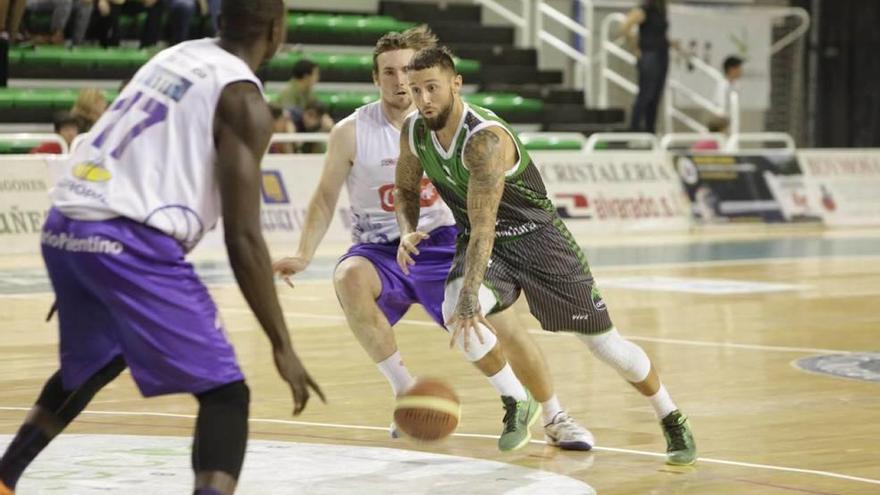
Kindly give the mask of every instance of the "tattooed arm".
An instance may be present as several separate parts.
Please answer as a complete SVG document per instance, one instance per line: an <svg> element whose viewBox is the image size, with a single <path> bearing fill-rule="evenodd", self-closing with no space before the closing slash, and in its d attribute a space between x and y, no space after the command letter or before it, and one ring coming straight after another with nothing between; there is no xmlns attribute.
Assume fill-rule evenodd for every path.
<svg viewBox="0 0 880 495"><path fill-rule="evenodd" d="M417 156L412 153L409 142L409 135L410 119L415 117L411 117L404 122L400 138L400 151L395 176L394 204L395 212L401 235L398 249L397 260L399 265L405 274L409 274L409 267L415 264L413 257L419 254L417 246L421 240L428 238L428 233L417 231L420 211L421 183L424 172L423 168Z"/></svg>
<svg viewBox="0 0 880 495"><path fill-rule="evenodd" d="M418 157L413 154L410 148L409 139L410 118L404 122L400 137L400 149L395 178L394 203L396 216L402 237L417 230L420 208L420 185L424 172Z"/></svg>
<svg viewBox="0 0 880 495"><path fill-rule="evenodd" d="M467 205L471 231L466 253L462 288L459 294L454 315L448 324L453 331L450 347L462 333L464 350L468 351L471 329L479 340L482 344L481 326L493 329L483 314L483 309L487 311L491 308L481 308L478 296L494 245L497 213L504 190L506 172L516 163L516 147L510 136L501 128L493 126L477 132L469 139L464 150L464 164L468 167L470 174L467 197Z"/></svg>
<svg viewBox="0 0 880 495"><path fill-rule="evenodd" d="M478 314L480 310L477 296L494 246L497 212L504 189L505 174L516 162L516 148L511 138L501 128L493 126L479 131L470 138L464 150L464 162L470 171L467 199L468 214L471 227L471 232L465 258L464 281L458 303L457 315L461 317L470 317Z"/></svg>

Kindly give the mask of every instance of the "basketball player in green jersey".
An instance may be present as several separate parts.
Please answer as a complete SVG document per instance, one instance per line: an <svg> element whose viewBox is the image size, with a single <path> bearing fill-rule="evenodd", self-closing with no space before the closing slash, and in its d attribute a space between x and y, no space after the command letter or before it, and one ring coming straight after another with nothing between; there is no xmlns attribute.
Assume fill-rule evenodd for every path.
<svg viewBox="0 0 880 495"><path fill-rule="evenodd" d="M696 447L687 418L675 406L644 350L618 334L595 284L583 252L558 216L535 165L506 122L487 109L464 103L459 94L462 84L449 51L443 47L420 50L411 60L407 68L412 97L420 113L409 118L402 129L400 155L396 172L396 211L401 233L398 262L407 272L425 234L418 231L420 180L426 173L452 211L460 232L455 259L447 280L443 313L453 334L450 346L456 343L465 349L481 345L488 332L525 332L510 308L521 292L525 292L530 310L545 330L573 332L586 343L593 355L613 368L652 403L667 440L667 464L689 465L696 461ZM530 425L533 406L524 400L507 410L521 423ZM520 377L528 385L529 377Z"/></svg>

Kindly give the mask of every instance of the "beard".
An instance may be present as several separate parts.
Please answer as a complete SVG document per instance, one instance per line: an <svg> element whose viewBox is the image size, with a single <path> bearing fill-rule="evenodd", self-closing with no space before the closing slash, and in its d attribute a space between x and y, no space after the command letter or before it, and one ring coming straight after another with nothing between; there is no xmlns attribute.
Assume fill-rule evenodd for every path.
<svg viewBox="0 0 880 495"><path fill-rule="evenodd" d="M445 127L451 114L454 103L454 97L450 91L450 104L446 107L439 111L435 117L431 118L422 115L429 129L433 131L437 131Z"/></svg>

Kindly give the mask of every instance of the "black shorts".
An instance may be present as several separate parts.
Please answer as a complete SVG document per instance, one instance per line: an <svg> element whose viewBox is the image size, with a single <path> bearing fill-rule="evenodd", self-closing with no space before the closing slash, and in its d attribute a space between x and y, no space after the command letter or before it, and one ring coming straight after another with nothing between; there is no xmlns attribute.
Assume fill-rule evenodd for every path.
<svg viewBox="0 0 880 495"><path fill-rule="evenodd" d="M603 333L613 326L605 304L596 286L585 256L571 234L559 218L552 223L536 231L514 239L496 241L482 284L494 293L497 303L493 308L482 308L488 314L497 313L511 306L518 298L521 291L525 293L530 311L539 321L543 329L550 331L572 331L585 334ZM447 284L463 276L465 263L466 240L462 238L458 244L453 266L447 279Z"/></svg>

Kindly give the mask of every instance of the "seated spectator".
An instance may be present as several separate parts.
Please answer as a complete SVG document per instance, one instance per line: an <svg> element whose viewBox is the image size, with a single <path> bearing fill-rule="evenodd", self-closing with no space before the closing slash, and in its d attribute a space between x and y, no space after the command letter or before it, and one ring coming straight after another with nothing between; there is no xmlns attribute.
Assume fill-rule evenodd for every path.
<svg viewBox="0 0 880 495"><path fill-rule="evenodd" d="M278 96L278 101L284 108L291 108L301 111L305 108L307 104L316 100L313 90L315 86L320 80L320 69L316 63L307 59L302 59L294 64L292 71L292 77L285 88Z"/></svg>
<svg viewBox="0 0 880 495"><path fill-rule="evenodd" d="M726 118L718 117L719 118L714 118L708 122L707 126L710 133L717 134L727 134L729 130L729 122ZM705 139L696 142L691 148L692 151L710 151L719 149L719 145L717 139Z"/></svg>
<svg viewBox="0 0 880 495"><path fill-rule="evenodd" d="M35 35L31 37L32 41L36 44L51 44L60 45L64 43L64 31L72 12L74 0L26 0L27 13L29 16L35 14L51 14L50 28L49 33L45 34Z"/></svg>
<svg viewBox="0 0 880 495"><path fill-rule="evenodd" d="M78 45L82 43L88 28L93 8L93 0L27 0L27 18L32 19L33 15L45 14L51 16L49 32L32 36L31 41L36 44L47 44L60 45L65 43L65 34L69 29L69 45ZM34 23L30 22L31 30Z"/></svg>
<svg viewBox="0 0 880 495"><path fill-rule="evenodd" d="M71 115L76 119L80 133L87 133L108 107L108 103L103 91L96 89L82 89L71 111Z"/></svg>
<svg viewBox="0 0 880 495"><path fill-rule="evenodd" d="M220 8L220 0L169 0L169 16L168 20L171 44L177 44L190 38L190 29L192 19L198 9L200 17L208 16L210 20L209 28L204 30L204 36L213 36L218 30L218 20Z"/></svg>
<svg viewBox="0 0 880 495"><path fill-rule="evenodd" d="M302 112L297 112L293 113L293 122L295 126L296 132L309 133L315 133L330 132L334 122L327 112L324 105L317 101L313 101L308 103ZM299 144L299 152L304 153L321 153L325 151L325 143L319 142L307 142Z"/></svg>
<svg viewBox="0 0 880 495"><path fill-rule="evenodd" d="M270 104L270 109L274 122L273 133L295 133L296 129L295 125L291 117L289 112L285 110L277 104ZM294 143L272 143L269 149L269 153L293 153L296 151Z"/></svg>
<svg viewBox="0 0 880 495"><path fill-rule="evenodd" d="M26 0L0 0L0 42L4 41L13 44L24 40L19 29L26 7Z"/></svg>
<svg viewBox="0 0 880 495"><path fill-rule="evenodd" d="M55 115L54 122L54 127L55 133L61 136L66 141L69 150L73 140L79 133L79 129L77 119L69 112L60 112ZM29 153L36 154L63 154L62 148L56 141L47 141L32 149Z"/></svg>
<svg viewBox="0 0 880 495"><path fill-rule="evenodd" d="M140 42L140 48L147 48L153 46L158 42L160 35L165 6L165 2L161 0L97 0L97 15L92 27L94 36L102 47L118 47L121 39L120 24L120 17L123 13L134 16L146 11L147 16L141 31Z"/></svg>
<svg viewBox="0 0 880 495"><path fill-rule="evenodd" d="M85 39L92 15L94 7L94 0L73 0L73 7L66 31L68 35L67 44L74 46L81 45Z"/></svg>

